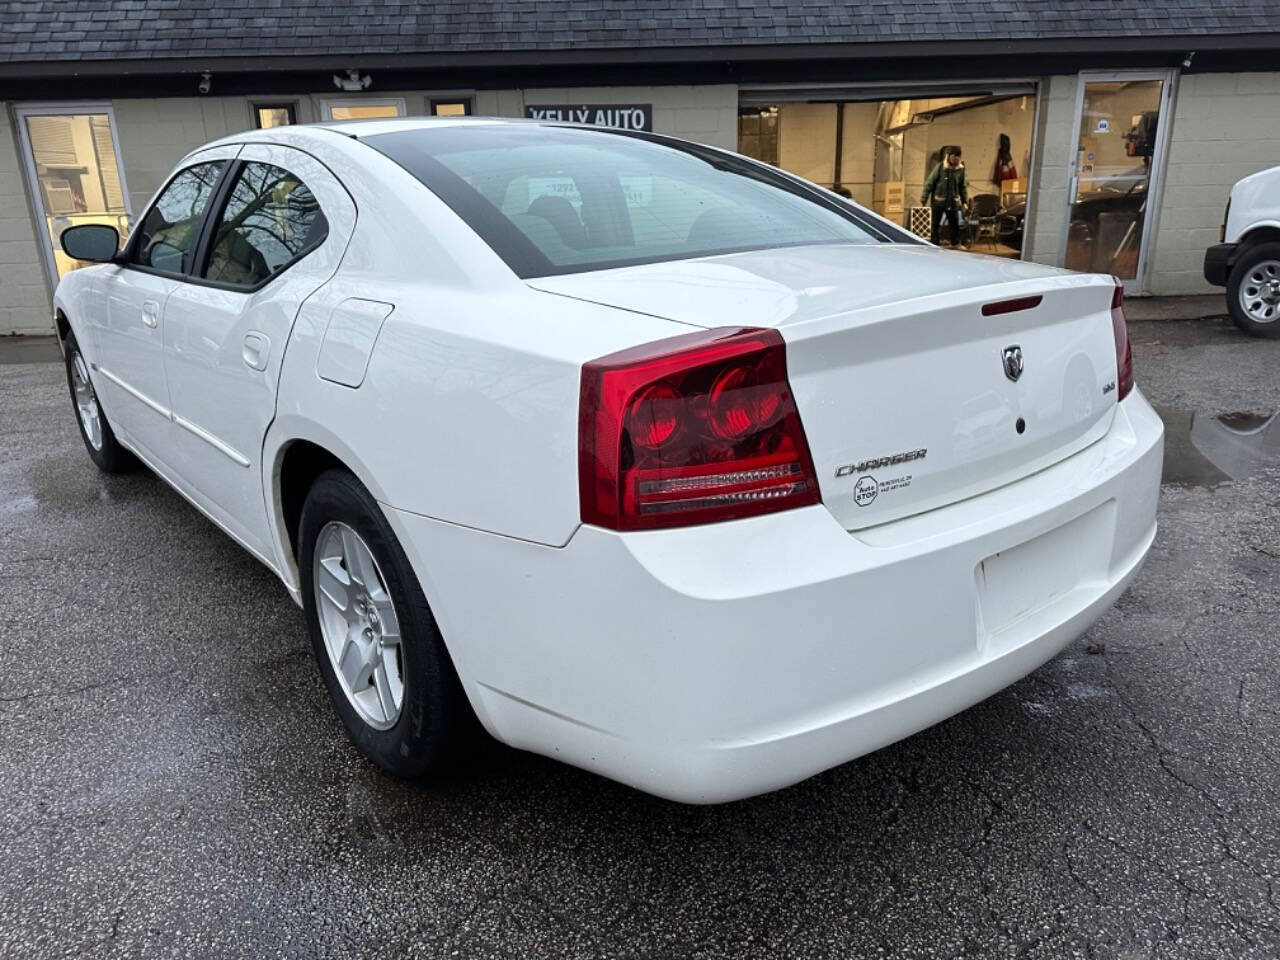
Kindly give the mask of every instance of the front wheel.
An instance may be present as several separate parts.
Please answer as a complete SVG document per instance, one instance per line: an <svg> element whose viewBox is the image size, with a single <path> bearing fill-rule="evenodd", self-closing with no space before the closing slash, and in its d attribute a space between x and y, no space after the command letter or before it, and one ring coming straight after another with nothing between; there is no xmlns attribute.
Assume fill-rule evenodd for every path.
<svg viewBox="0 0 1280 960"><path fill-rule="evenodd" d="M348 736L359 751L379 768L401 777L416 778L436 772L466 728L465 697L433 616L414 573L377 502L357 479L345 470L329 470L315 481L302 508L299 536L299 568L305 612L314 652L332 701Z"/></svg>
<svg viewBox="0 0 1280 960"><path fill-rule="evenodd" d="M1247 247L1231 271L1227 288L1227 304L1233 320L1246 333L1257 337L1280 338L1280 242L1268 242Z"/></svg>
<svg viewBox="0 0 1280 960"><path fill-rule="evenodd" d="M101 470L107 473L123 472L136 466L136 459L120 445L99 403L91 377L89 365L81 353L74 333L68 332L64 346L64 358L69 389L81 436L90 457Z"/></svg>

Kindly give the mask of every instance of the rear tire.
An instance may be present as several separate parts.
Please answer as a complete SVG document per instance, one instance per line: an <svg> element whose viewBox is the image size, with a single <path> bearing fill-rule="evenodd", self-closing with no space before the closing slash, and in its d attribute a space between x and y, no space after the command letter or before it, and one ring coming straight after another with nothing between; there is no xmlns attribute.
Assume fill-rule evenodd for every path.
<svg viewBox="0 0 1280 960"><path fill-rule="evenodd" d="M1240 258L1232 269L1227 286L1227 305L1233 320L1244 332L1257 337L1280 338L1280 242L1267 242L1248 246L1241 254Z"/></svg>
<svg viewBox="0 0 1280 960"><path fill-rule="evenodd" d="M71 399L81 436L90 457L101 471L112 474L123 472L136 468L138 461L120 445L98 401L95 387L91 378L90 366L81 353L74 333L68 332L64 345L64 362Z"/></svg>
<svg viewBox="0 0 1280 960"><path fill-rule="evenodd" d="M420 778L437 772L468 730L469 707L430 608L408 560L376 500L350 472L336 468L323 473L312 486L302 508L299 535L299 570L305 615L316 659L335 709L351 742L380 770L405 778Z"/></svg>

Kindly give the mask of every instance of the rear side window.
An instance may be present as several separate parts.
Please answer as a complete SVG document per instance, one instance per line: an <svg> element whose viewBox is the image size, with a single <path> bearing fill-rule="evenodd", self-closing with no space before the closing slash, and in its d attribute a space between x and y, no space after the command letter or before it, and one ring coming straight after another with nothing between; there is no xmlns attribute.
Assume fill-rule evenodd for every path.
<svg viewBox="0 0 1280 960"><path fill-rule="evenodd" d="M192 166L181 171L172 179L143 219L129 257L131 263L168 273L181 274L187 271L197 243L201 218L212 197L226 161L218 160Z"/></svg>
<svg viewBox="0 0 1280 960"><path fill-rule="evenodd" d="M729 154L659 137L568 127L512 124L440 127L374 135L362 140L397 162L424 183L468 223L521 278L770 248L809 244L864 244L909 238L889 235L885 228L819 188L798 183L777 172Z"/></svg>
<svg viewBox="0 0 1280 960"><path fill-rule="evenodd" d="M314 195L301 179L283 168L261 162L248 162L242 165L213 232L207 264L202 275L207 280L238 286L257 287L320 244L327 234L327 222Z"/></svg>

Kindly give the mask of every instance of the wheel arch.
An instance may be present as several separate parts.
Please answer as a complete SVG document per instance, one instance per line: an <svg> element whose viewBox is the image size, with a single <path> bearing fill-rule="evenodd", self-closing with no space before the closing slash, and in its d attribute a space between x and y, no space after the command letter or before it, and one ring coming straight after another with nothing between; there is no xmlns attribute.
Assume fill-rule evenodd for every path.
<svg viewBox="0 0 1280 960"><path fill-rule="evenodd" d="M1280 223L1265 222L1251 227L1243 233L1238 241L1241 247L1256 245L1260 243L1280 241Z"/></svg>
<svg viewBox="0 0 1280 960"><path fill-rule="evenodd" d="M291 590L296 591L300 585L297 566L298 528L303 503L311 486L319 475L329 468L345 469L358 479L378 501L385 502L385 495L357 453L322 425L299 417L277 418L269 429L263 451L264 492L280 562L280 574Z"/></svg>
<svg viewBox="0 0 1280 960"><path fill-rule="evenodd" d="M265 493L279 558L278 573L300 606L302 585L297 562L301 510L308 492L317 478L328 469L341 468L355 476L381 505L389 503L384 492L355 451L319 423L296 417L286 417L276 421L269 430L263 453ZM448 617L440 607L437 586L421 563L415 560L416 551L409 545L407 532L394 510L383 509L383 514L401 544L439 627L452 664L460 677L464 676L457 654L449 641ZM463 685L472 708L485 721L485 712L464 680Z"/></svg>

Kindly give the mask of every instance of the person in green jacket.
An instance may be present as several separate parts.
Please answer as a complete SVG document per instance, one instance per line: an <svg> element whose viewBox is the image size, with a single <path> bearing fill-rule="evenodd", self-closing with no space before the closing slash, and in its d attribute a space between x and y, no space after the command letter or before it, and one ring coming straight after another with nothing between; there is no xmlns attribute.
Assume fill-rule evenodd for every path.
<svg viewBox="0 0 1280 960"><path fill-rule="evenodd" d="M946 147L946 157L936 165L925 182L920 205L931 205L931 243L938 244L941 221L945 215L949 225L951 246L957 246L959 238L959 209L968 207L968 198L965 180L965 171L961 159L961 149L957 146Z"/></svg>

